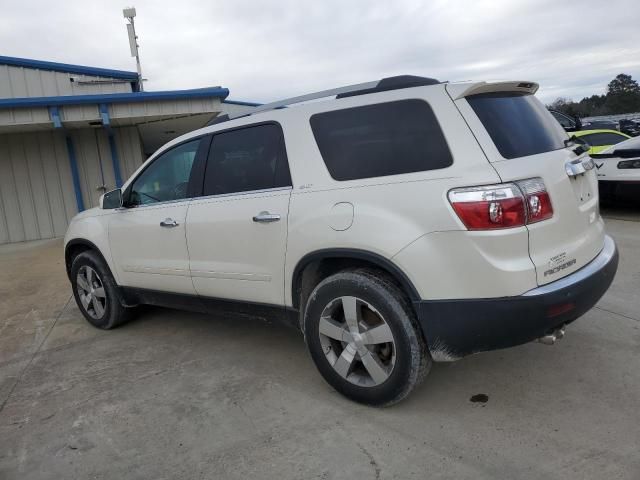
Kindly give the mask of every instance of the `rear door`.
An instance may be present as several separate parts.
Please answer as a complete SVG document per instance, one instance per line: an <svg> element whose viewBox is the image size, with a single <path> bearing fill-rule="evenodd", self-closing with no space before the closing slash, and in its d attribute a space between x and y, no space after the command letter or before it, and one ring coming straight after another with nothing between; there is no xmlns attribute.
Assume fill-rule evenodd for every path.
<svg viewBox="0 0 640 480"><path fill-rule="evenodd" d="M599 213L597 178L593 163L587 154L578 155L573 151L575 145L565 145L568 136L547 110L533 95L538 85L514 82L505 84L503 89L493 87L492 91L468 92L464 95L452 96L487 156L503 182L541 177L550 196L553 209L553 218L527 225L529 232L529 254L535 265L538 284L542 285L566 276L589 263L602 249L604 242L604 225ZM521 85L532 86L526 89L517 88Z"/></svg>
<svg viewBox="0 0 640 480"><path fill-rule="evenodd" d="M291 183L282 130L278 124L268 123L239 128L214 134L204 174L202 197L193 200L189 208L186 234L190 260L190 270L196 292L201 296L279 305L284 305L284 263L287 240L287 228Z"/></svg>

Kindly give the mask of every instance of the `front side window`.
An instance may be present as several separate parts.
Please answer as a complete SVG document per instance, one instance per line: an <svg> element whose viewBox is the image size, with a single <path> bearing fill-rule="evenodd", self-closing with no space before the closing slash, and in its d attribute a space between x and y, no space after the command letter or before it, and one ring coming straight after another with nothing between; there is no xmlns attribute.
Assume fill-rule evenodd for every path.
<svg viewBox="0 0 640 480"><path fill-rule="evenodd" d="M453 160L442 131L429 104L422 100L410 99L319 113L312 116L310 122L315 139L323 159L332 178L339 181L387 176L445 168L453 164Z"/></svg>
<svg viewBox="0 0 640 480"><path fill-rule="evenodd" d="M603 132L601 133L596 133L584 135L581 137L591 146L599 147L600 146L607 146L616 144L628 139L628 138L622 135L610 132Z"/></svg>
<svg viewBox="0 0 640 480"><path fill-rule="evenodd" d="M510 159L547 152L564 148L567 135L563 128L554 119L548 110L533 95L509 92L499 92L474 95L467 97L467 101L484 126L501 155L506 159Z"/></svg>
<svg viewBox="0 0 640 480"><path fill-rule="evenodd" d="M575 127L575 122L565 115L559 112L554 111L550 111L554 117L560 124L563 128L571 128Z"/></svg>
<svg viewBox="0 0 640 480"><path fill-rule="evenodd" d="M290 186L291 182L281 128L274 124L265 124L214 134L207 162L204 180L204 196L243 192Z"/></svg>
<svg viewBox="0 0 640 480"><path fill-rule="evenodd" d="M187 197L187 188L191 171L198 147L200 143L200 138L178 146L162 154L149 165L132 184L129 196L129 205L143 205L183 199Z"/></svg>

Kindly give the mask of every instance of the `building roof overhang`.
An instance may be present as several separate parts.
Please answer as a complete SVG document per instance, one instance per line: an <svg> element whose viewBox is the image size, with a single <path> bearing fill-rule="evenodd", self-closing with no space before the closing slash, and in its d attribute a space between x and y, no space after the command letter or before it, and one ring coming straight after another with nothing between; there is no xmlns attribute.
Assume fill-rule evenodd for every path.
<svg viewBox="0 0 640 480"><path fill-rule="evenodd" d="M76 74L103 77L108 77L118 79L135 81L139 80L137 72L110 69L54 62L6 56L0 56L0 65L5 65L28 68Z"/></svg>
<svg viewBox="0 0 640 480"><path fill-rule="evenodd" d="M0 109L17 108L49 107L71 105L103 104L126 103L171 100L182 100L200 98L218 98L221 100L225 99L229 94L229 90L221 87L209 87L199 89L144 92L112 93L108 94L77 95L42 97L29 97L0 99Z"/></svg>

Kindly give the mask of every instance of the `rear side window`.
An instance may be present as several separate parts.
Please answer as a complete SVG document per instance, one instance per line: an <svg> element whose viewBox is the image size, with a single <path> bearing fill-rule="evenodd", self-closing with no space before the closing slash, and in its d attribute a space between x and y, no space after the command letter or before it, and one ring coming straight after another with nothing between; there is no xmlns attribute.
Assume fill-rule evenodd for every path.
<svg viewBox="0 0 640 480"><path fill-rule="evenodd" d="M332 178L340 181L393 175L445 168L454 162L441 129L430 106L425 101L412 99L325 112L313 115L310 120L312 130L321 154Z"/></svg>
<svg viewBox="0 0 640 480"><path fill-rule="evenodd" d="M566 133L543 105L533 95L516 93L502 92L469 96L466 99L484 126L501 155L505 158L510 159L557 150L565 147Z"/></svg>
<svg viewBox="0 0 640 480"><path fill-rule="evenodd" d="M210 149L204 179L204 196L242 192L280 187L291 186L291 182L284 145L282 130L277 124L264 124L216 134L214 135Z"/></svg>
<svg viewBox="0 0 640 480"><path fill-rule="evenodd" d="M616 144L628 139L627 137L615 133L607 132L603 132L601 133L597 133L582 135L581 138L587 142L591 146L607 146Z"/></svg>

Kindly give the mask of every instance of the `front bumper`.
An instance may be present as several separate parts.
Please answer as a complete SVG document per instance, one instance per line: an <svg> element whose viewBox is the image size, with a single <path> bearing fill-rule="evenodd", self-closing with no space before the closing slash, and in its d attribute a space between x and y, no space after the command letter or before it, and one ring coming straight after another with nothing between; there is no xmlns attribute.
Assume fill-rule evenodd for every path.
<svg viewBox="0 0 640 480"><path fill-rule="evenodd" d="M453 361L470 354L519 345L541 337L580 317L595 305L609 287L616 273L618 264L618 251L612 237L606 236L603 249L588 265L568 276L515 297L421 301L415 302L415 309L434 361Z"/></svg>

